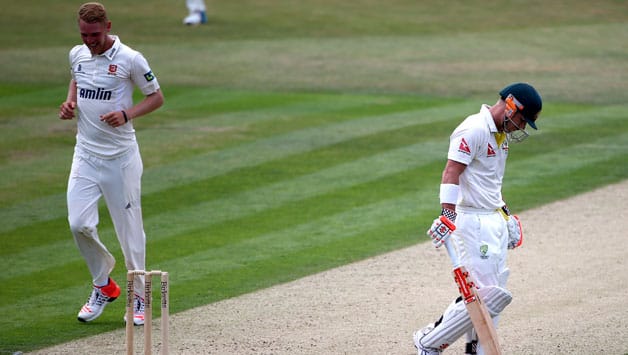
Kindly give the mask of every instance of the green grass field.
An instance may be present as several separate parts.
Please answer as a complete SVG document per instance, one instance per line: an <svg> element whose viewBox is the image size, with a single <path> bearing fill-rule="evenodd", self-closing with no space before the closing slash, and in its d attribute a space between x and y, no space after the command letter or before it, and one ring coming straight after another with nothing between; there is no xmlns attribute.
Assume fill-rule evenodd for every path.
<svg viewBox="0 0 628 355"><path fill-rule="evenodd" d="M531 81L546 100L539 127L523 145L512 145L504 192L511 209L516 212L628 178L628 48L628 3L624 1L448 1L353 1L209 1L209 25L187 28L180 23L187 11L184 2L161 0L149 2L106 1L115 34L147 56L162 86L167 101L162 109L135 122L144 161L143 198L148 268L168 270L171 275L171 312L177 312L425 241L424 230L439 211L437 193L450 131L467 115L476 112L482 103L494 104L500 88L513 81ZM65 189L73 151L75 124L57 119L58 107L65 97L69 78L67 51L80 41L74 16L80 2L33 0L3 4L0 40L0 255L6 267L0 278L0 354L27 351L123 327L124 300L113 302L96 322L80 325L75 316L90 291L90 275L72 240L66 220ZM124 280L123 260L106 209L102 204L100 235L119 261L112 278Z"/></svg>

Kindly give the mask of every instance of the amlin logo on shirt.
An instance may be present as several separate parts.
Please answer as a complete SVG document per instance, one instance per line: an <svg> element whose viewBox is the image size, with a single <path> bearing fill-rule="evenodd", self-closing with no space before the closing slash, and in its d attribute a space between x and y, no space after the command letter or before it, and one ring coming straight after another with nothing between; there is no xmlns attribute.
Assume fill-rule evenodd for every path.
<svg viewBox="0 0 628 355"><path fill-rule="evenodd" d="M112 96L112 91L110 90L106 90L102 88L98 88L95 90L91 89L79 88L78 91L78 95L80 98L87 99L101 100L106 101L111 100Z"/></svg>

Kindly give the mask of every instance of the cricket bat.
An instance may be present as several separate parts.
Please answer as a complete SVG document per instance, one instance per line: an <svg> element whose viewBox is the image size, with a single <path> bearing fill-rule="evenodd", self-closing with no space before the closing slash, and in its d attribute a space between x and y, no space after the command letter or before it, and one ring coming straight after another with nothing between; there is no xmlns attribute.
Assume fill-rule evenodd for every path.
<svg viewBox="0 0 628 355"><path fill-rule="evenodd" d="M453 273L454 279L457 284L464 303L478 337L479 342L486 355L500 355L502 354L494 324L481 298L477 293L477 289L465 267L461 263L449 239L444 243L453 265ZM446 217L445 220L441 219L452 231L455 230L455 226Z"/></svg>

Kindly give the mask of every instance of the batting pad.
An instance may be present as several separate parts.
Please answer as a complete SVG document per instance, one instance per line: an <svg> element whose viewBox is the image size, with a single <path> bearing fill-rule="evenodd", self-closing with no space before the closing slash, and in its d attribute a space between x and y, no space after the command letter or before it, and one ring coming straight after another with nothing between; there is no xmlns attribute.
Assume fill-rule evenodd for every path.
<svg viewBox="0 0 628 355"><path fill-rule="evenodd" d="M512 301L512 294L507 290L498 286L486 286L477 291L483 301L491 317L495 317L501 313Z"/></svg>
<svg viewBox="0 0 628 355"><path fill-rule="evenodd" d="M444 349L455 342L460 337L472 328L472 324L463 302L460 301L450 304L443 315L442 321L430 332L422 337L419 341L423 348Z"/></svg>
<svg viewBox="0 0 628 355"><path fill-rule="evenodd" d="M467 332L473 328L472 323L463 301L451 303L443 315L442 321L430 332L422 337L419 341L424 348L440 349L444 349L453 343ZM512 294L507 290L497 286L487 286L478 291L491 317L497 316L512 300Z"/></svg>

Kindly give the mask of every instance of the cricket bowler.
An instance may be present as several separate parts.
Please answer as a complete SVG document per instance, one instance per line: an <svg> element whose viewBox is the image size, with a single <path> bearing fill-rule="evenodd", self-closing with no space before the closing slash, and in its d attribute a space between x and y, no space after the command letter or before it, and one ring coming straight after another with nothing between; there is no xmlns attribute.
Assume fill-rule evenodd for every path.
<svg viewBox="0 0 628 355"><path fill-rule="evenodd" d="M69 61L71 78L66 99L60 106L59 118L65 120L76 119L77 128L76 141L67 190L68 222L75 242L87 265L92 278L92 288L87 301L78 312L77 319L82 322L91 322L101 315L106 305L115 300L120 294L120 288L110 276L115 266L115 259L99 237L97 226L99 222L98 201L104 197L124 257L127 270L145 270L146 237L144 232L141 206L141 181L143 165L132 121L157 109L163 104L164 98L157 80L144 56L121 42L118 36L110 34L111 24L103 5L95 2L88 2L80 6L77 15L78 31L84 44L72 47L69 53ZM138 275L136 280L134 314L129 316L136 325L144 325L144 279ZM133 91L136 86L144 96L138 103L133 103Z"/></svg>

